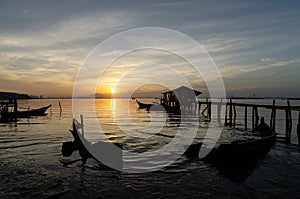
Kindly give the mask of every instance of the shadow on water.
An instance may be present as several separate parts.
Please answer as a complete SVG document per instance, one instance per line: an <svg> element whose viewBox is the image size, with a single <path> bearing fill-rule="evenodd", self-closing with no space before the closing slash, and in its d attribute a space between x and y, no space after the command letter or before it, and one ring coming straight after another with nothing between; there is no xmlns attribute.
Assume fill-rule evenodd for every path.
<svg viewBox="0 0 300 199"><path fill-rule="evenodd" d="M253 174L254 170L258 168L264 161L267 154L263 154L254 158L254 157L247 159L241 159L234 161L230 161L226 162L222 161L214 160L207 161L211 166L216 168L222 176L236 183L242 183L249 177Z"/></svg>
<svg viewBox="0 0 300 199"><path fill-rule="evenodd" d="M199 161L203 161L207 163L212 167L216 168L218 170L219 174L233 182L237 183L241 183L245 181L246 179L252 175L254 170L258 168L264 161L268 152L270 151L270 149L266 150L261 153L256 154L251 156L240 157L236 159L234 158L230 158L228 159L220 157L216 155L215 155L217 150L215 148L207 157ZM186 151L184 155L189 159L197 161L198 160L198 154L202 145L201 143L197 144L194 144L189 147Z"/></svg>

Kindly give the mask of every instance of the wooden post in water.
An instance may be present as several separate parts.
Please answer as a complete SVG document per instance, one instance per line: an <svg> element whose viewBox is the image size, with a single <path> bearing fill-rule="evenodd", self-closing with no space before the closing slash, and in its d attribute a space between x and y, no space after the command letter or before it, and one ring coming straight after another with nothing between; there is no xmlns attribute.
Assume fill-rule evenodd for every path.
<svg viewBox="0 0 300 199"><path fill-rule="evenodd" d="M81 121L81 126L82 132L81 130L82 134L82 137L84 137L84 123L83 116L81 113L80 117Z"/></svg>
<svg viewBox="0 0 300 199"><path fill-rule="evenodd" d="M234 112L234 116L233 123L235 127L236 124L236 119L237 115L236 110L236 106L234 104L233 108Z"/></svg>
<svg viewBox="0 0 300 199"><path fill-rule="evenodd" d="M276 108L274 107L273 121L273 127L274 129L272 130L276 131Z"/></svg>
<svg viewBox="0 0 300 199"><path fill-rule="evenodd" d="M292 115L291 110L290 103L288 100L289 114L289 138L291 142L292 125Z"/></svg>
<svg viewBox="0 0 300 199"><path fill-rule="evenodd" d="M17 99L14 98L13 100L14 106L14 113L16 114L18 110Z"/></svg>
<svg viewBox="0 0 300 199"><path fill-rule="evenodd" d="M211 103L212 105L211 100L208 104L208 111L207 109L208 113L208 118L210 122L211 120Z"/></svg>
<svg viewBox="0 0 300 199"><path fill-rule="evenodd" d="M60 101L59 102L60 114L62 113L62 109Z"/></svg>
<svg viewBox="0 0 300 199"><path fill-rule="evenodd" d="M271 112L270 123L270 127L273 129L271 130L275 130L275 127L273 122L274 118L275 103L275 100L273 100L272 108Z"/></svg>
<svg viewBox="0 0 300 199"><path fill-rule="evenodd" d="M252 131L254 131L254 107L252 107Z"/></svg>
<svg viewBox="0 0 300 199"><path fill-rule="evenodd" d="M248 120L247 115L247 106L245 106L245 113L244 117L245 127L245 131L247 131L247 118Z"/></svg>
<svg viewBox="0 0 300 199"><path fill-rule="evenodd" d="M232 110L232 98L230 98L230 104L229 113L230 127L232 127L232 113L233 115Z"/></svg>
<svg viewBox="0 0 300 199"><path fill-rule="evenodd" d="M226 102L225 107L225 125L228 125L228 117L227 119L228 113L228 106Z"/></svg>
<svg viewBox="0 0 300 199"><path fill-rule="evenodd" d="M255 107L255 128L257 128L259 121L258 109L256 105Z"/></svg>
<svg viewBox="0 0 300 199"><path fill-rule="evenodd" d="M17 121L17 116L18 108L17 99L14 98L13 100L14 106L14 111L13 109L14 113L13 120L16 121Z"/></svg>
<svg viewBox="0 0 300 199"><path fill-rule="evenodd" d="M300 145L300 110L299 112L298 121L297 128L297 132L298 142L299 147Z"/></svg>
<svg viewBox="0 0 300 199"><path fill-rule="evenodd" d="M221 113L222 99L221 100L219 104L218 102L217 109L217 121L219 125L221 122Z"/></svg>
<svg viewBox="0 0 300 199"><path fill-rule="evenodd" d="M290 113L290 103L291 102L287 101L288 106L287 107L285 110L286 116L286 131L285 135L286 141L288 143L292 142L291 141L290 128L291 124L290 126L291 120L290 115L289 111Z"/></svg>

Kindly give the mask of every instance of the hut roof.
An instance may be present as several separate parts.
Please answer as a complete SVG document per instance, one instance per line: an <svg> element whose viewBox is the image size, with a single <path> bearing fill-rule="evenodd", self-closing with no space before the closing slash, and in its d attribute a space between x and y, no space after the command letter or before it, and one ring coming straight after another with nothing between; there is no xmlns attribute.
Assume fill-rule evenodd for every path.
<svg viewBox="0 0 300 199"><path fill-rule="evenodd" d="M184 94L185 92L188 96L192 90L193 92L194 90L195 95L197 96L201 94L202 94L202 92L195 90L185 86L181 86L181 87L174 89L170 91L163 92L162 94L171 93L179 93Z"/></svg>

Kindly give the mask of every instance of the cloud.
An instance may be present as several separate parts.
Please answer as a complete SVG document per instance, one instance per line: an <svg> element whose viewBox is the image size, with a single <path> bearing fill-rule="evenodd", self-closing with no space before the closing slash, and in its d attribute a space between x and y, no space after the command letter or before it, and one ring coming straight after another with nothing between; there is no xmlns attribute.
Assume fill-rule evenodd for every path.
<svg viewBox="0 0 300 199"><path fill-rule="evenodd" d="M273 59L269 57L264 57L259 60L262 62L269 62L273 61Z"/></svg>
<svg viewBox="0 0 300 199"><path fill-rule="evenodd" d="M62 82L71 85L77 70L90 50L100 42L112 35L131 28L150 26L166 27L180 31L198 41L208 51L226 79L241 79L240 75L248 78L252 76L272 75L275 83L282 75L278 71L283 70L295 78L300 70L293 66L299 63L299 37L300 33L299 22L299 12L296 6L292 6L285 3L253 2L236 3L231 1L221 6L216 2L185 2L181 1L167 2L121 2L116 3L110 2L93 2L76 0L71 4L62 2L58 4L51 2L2 3L0 10L0 62L1 76L20 83L29 81L33 79L37 81L45 81L54 86L53 82ZM145 60L138 56L128 60L111 71L111 78L106 80L112 82L124 71L122 67L128 67L131 62L142 64ZM164 59L193 79L193 71L165 57L153 57L153 61L159 61ZM178 43L173 46L194 56L198 55L191 49L182 43ZM199 64L205 65L204 57L199 57ZM235 87L239 85L238 81L229 86ZM192 80L196 83L199 78ZM135 42L138 38L132 38Z"/></svg>

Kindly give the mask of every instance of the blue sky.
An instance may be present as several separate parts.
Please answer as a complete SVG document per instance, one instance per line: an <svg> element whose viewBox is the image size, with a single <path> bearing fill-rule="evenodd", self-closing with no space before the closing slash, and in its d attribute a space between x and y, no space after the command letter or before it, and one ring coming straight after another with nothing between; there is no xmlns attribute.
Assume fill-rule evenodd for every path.
<svg viewBox="0 0 300 199"><path fill-rule="evenodd" d="M129 29L150 26L168 28L184 33L197 41L206 49L217 65L222 75L228 95L243 96L251 96L255 94L259 96L300 96L300 35L300 3L296 1L91 1L85 0L63 1L47 1L27 0L23 1L3 0L0 3L0 91L13 91L37 95L41 94L47 96L70 96L77 70L89 52L99 43L112 35ZM205 89L205 85L198 85L198 89Z"/></svg>

